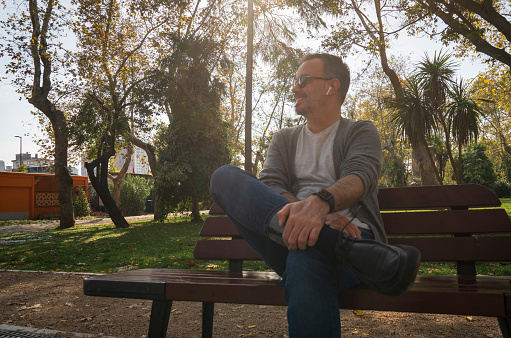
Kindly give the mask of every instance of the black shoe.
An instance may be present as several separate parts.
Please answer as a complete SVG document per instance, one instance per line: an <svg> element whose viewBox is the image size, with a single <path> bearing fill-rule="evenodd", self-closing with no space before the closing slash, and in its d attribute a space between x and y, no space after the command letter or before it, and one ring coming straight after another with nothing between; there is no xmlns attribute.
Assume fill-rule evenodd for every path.
<svg viewBox="0 0 511 338"><path fill-rule="evenodd" d="M341 233L337 242L336 249L336 257L338 262L344 265L363 283L383 294L393 296L401 294L410 288L414 281L420 264L420 251L414 247L403 245L389 245L373 240L358 239L351 237L345 233Z"/></svg>

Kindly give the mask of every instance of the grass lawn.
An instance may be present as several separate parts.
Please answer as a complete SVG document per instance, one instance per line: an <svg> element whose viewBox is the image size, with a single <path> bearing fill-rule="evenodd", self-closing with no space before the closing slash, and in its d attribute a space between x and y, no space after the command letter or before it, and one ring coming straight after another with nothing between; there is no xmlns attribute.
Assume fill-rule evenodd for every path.
<svg viewBox="0 0 511 338"><path fill-rule="evenodd" d="M502 198L500 199L502 203L502 208L506 209L507 213L511 219L511 198Z"/></svg>
<svg viewBox="0 0 511 338"><path fill-rule="evenodd" d="M163 223L158 223L150 221L143 221L132 223L129 229L117 229L112 225L76 226L70 229L33 232L8 233L0 235L0 269L83 272L112 272L123 270L142 268L216 269L227 269L227 262L208 262L202 261L196 262L193 257L193 249L203 222L190 222L183 218L175 218ZM265 265L261 263L247 263L247 267L254 269L266 269Z"/></svg>
<svg viewBox="0 0 511 338"><path fill-rule="evenodd" d="M170 219L164 223L145 221L134 222L129 229L116 229L112 224L100 225L76 226L70 229L60 230L54 229L36 232L5 233L0 235L0 269L81 272L103 273L142 268L212 269L227 270L227 262L209 261L196 261L193 256L193 249L203 222L191 222L182 217ZM423 263L418 274L456 274L455 265L447 263ZM476 267L479 275L511 275L511 264L480 264ZM268 267L263 262L244 262L244 268L248 270L264 270ZM511 217L511 199L502 199L503 206Z"/></svg>

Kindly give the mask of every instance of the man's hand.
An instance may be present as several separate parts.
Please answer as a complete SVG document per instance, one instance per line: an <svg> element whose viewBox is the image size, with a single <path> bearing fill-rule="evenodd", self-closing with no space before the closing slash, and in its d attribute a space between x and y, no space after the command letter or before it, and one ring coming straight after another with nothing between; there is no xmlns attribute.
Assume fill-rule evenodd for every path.
<svg viewBox="0 0 511 338"><path fill-rule="evenodd" d="M341 215L335 214L329 214L326 218L325 224L329 225L333 229L347 233L350 236L356 238L361 238L361 232L355 224L351 223L344 228L349 221L346 217Z"/></svg>
<svg viewBox="0 0 511 338"><path fill-rule="evenodd" d="M324 201L314 194L307 198L307 199L285 205L277 214L278 220L281 227L285 225L284 231L282 236L284 243L294 250L298 249L304 250L309 246L314 246L318 238L320 231L325 223L326 217L329 211L329 205Z"/></svg>

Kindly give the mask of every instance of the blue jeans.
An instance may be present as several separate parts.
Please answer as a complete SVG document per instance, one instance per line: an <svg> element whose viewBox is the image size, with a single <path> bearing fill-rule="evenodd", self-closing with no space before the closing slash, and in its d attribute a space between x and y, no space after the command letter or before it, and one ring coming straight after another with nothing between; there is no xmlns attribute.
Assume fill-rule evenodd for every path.
<svg viewBox="0 0 511 338"><path fill-rule="evenodd" d="M340 337L340 318L337 294L341 291L360 284L359 280L344 267L338 265L333 257L327 257L313 248L302 250L289 250L284 244L281 238L282 230L275 222L275 215L284 205L290 202L260 181L253 175L234 166L223 166L215 171L211 178L210 192L213 199L226 213L235 227L260 255L269 266L282 277L288 309L287 313L290 337ZM361 228L363 238L373 238L372 232Z"/></svg>

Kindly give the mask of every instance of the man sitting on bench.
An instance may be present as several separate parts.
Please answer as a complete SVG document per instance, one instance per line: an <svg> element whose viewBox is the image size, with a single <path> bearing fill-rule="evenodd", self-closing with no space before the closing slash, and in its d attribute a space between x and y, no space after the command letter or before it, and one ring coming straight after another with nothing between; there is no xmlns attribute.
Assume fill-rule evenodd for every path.
<svg viewBox="0 0 511 338"><path fill-rule="evenodd" d="M311 54L302 58L293 89L296 113L306 118L306 124L278 131L273 137L259 180L252 174L233 166L220 167L212 176L210 191L215 202L222 207L236 228L275 272L282 276L288 310L287 314L290 337L339 337L341 333L337 293L362 283L384 294L399 295L408 289L415 279L420 261L420 252L414 247L388 245L377 201L378 182L382 164L381 142L376 128L372 122L351 120L340 117L340 109L349 88L350 76L348 66L338 57L327 54Z"/></svg>

